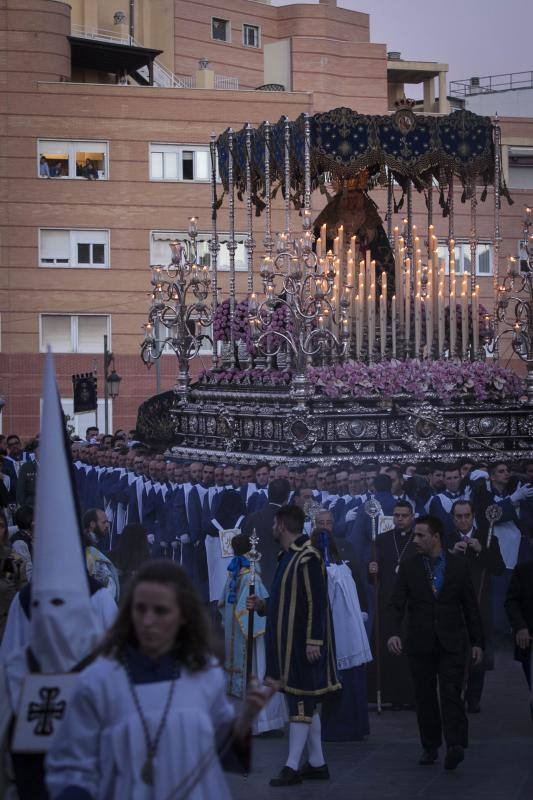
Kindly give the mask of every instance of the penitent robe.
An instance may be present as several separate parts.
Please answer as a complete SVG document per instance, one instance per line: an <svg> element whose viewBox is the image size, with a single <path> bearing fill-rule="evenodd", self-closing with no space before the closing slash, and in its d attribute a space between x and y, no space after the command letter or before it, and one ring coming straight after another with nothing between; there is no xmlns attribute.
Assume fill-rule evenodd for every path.
<svg viewBox="0 0 533 800"><path fill-rule="evenodd" d="M168 797L186 796L188 800L229 800L230 794L224 778L218 751L222 740L228 740L235 713L225 694L223 670L215 664L202 671L191 673L183 668L177 679L172 700L154 760L154 782L152 787L143 782L140 774L146 759L146 742L140 717L136 709L124 667L114 659L101 657L80 674L78 687L67 712L60 736L54 743L46 758L47 785L51 800L55 800L64 792L64 797L82 797L81 790L94 800L163 800ZM166 656L154 663L132 648L127 648L128 665L152 736L160 723L169 694L171 672L170 657ZM78 787L76 796L69 787Z"/></svg>

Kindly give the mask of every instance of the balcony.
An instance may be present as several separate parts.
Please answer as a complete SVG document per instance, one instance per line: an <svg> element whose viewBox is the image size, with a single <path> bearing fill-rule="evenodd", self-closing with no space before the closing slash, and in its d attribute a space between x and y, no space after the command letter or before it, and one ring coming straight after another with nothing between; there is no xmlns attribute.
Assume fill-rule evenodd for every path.
<svg viewBox="0 0 533 800"><path fill-rule="evenodd" d="M510 91L520 89L529 89L533 88L533 70L527 71L480 77L473 77L464 80L452 81L450 84L450 95L454 97L463 98L481 94Z"/></svg>
<svg viewBox="0 0 533 800"><path fill-rule="evenodd" d="M200 70L194 75L176 75L166 68L157 58L163 51L143 47L130 35L120 35L114 30L85 27L73 24L71 39L73 65L117 74L119 82L126 83L128 77L132 78L136 83L164 88L192 89L197 88L210 88L237 91L239 87L239 78L214 74L201 63Z"/></svg>

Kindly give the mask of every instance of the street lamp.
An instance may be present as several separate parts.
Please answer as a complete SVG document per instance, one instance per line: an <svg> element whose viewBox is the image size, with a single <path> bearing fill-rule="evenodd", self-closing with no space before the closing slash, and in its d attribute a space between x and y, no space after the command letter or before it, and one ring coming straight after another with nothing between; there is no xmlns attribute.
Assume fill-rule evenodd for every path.
<svg viewBox="0 0 533 800"><path fill-rule="evenodd" d="M108 350L108 337L104 334L104 410L105 432L106 436L109 432L109 409L108 402L110 397L112 401L119 396L119 388L121 380L121 376L116 373L113 353ZM112 368L110 372L111 365Z"/></svg>

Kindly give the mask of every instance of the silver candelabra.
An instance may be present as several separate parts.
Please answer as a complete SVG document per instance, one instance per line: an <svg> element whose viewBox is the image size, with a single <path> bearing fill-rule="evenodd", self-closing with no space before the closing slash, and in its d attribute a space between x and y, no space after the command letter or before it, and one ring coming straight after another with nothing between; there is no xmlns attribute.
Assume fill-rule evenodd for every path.
<svg viewBox="0 0 533 800"><path fill-rule="evenodd" d="M520 258L509 257L506 274L498 287L496 309L497 333L491 345L495 350L502 335L511 334L513 350L519 358L525 361L527 369L526 390L529 405L533 405L533 235L531 231L531 208L526 206L525 213Z"/></svg>
<svg viewBox="0 0 533 800"><path fill-rule="evenodd" d="M249 305L252 343L266 357L277 356L286 347L290 364L295 370L291 391L296 399L303 402L309 395L307 372L313 358L321 356L331 363L340 363L346 353L350 332L348 311L350 305L349 286L342 291L339 284L338 261L330 252L320 260L312 249L313 239L310 212L306 209L304 213L302 235L293 239L288 231L278 236L275 256L265 256L261 262L260 271L265 298L259 302L253 293ZM279 311L285 314L285 323L279 324Z"/></svg>
<svg viewBox="0 0 533 800"><path fill-rule="evenodd" d="M170 244L172 257L169 266L152 266L152 279L151 304L145 329L145 338L141 347L141 357L146 366L150 366L166 351L173 350L178 359L178 374L175 390L184 400L189 394L189 361L197 355L204 341L213 342L205 330L212 322L213 306L207 301L211 283L210 267L198 264L198 238L197 218L190 217L188 229L188 240L173 240Z"/></svg>

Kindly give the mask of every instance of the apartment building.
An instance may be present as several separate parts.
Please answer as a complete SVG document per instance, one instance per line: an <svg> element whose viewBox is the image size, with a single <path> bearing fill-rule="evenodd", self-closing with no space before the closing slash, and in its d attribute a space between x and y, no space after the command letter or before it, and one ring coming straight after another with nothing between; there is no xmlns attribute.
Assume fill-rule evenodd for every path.
<svg viewBox="0 0 533 800"><path fill-rule="evenodd" d="M139 403L156 392L156 370L147 371L139 357L150 287L150 264L169 262L169 240L186 231L189 216L198 216L201 241L209 238L211 197L209 135L233 127L344 106L369 114L388 114L406 84L423 84L423 112L447 114L446 64L407 61L387 52L386 43L370 42L369 15L337 7L335 0L279 7L254 0L222 0L214 6L206 0L138 0L120 5L101 0L6 0L0 12L0 27L5 45L5 74L1 89L3 125L0 315L0 392L5 398L1 429L30 436L39 429L42 360L48 344L54 349L63 405L81 436L95 416L72 414L72 375L96 369L102 398L104 334L122 379L119 397L109 404L109 429L133 427ZM493 206L491 194L478 213L479 252L478 271L483 300L490 305L493 283L492 250ZM521 208L531 197L532 180L522 175L512 207L503 206L503 253L516 253L521 233ZM528 118L502 118L504 141L519 138L521 147L533 147L533 122ZM456 230L461 264L468 267L469 208L456 201ZM246 294L244 251L245 213L238 203L237 292ZM171 353L160 358L159 380L161 391L172 387L178 366ZM221 295L227 290L228 254L223 242L220 264ZM228 224L225 202L218 217L222 241ZM211 363L207 350L195 360L193 371ZM445 241L447 222L435 219L437 234ZM274 211L273 229L283 227L281 206ZM325 200L315 192L312 209L318 214ZM512 149L506 155L509 180L513 186ZM98 422L103 429L103 399L99 400ZM375 197L385 215L386 203L378 191ZM420 197L415 208L425 214Z"/></svg>

